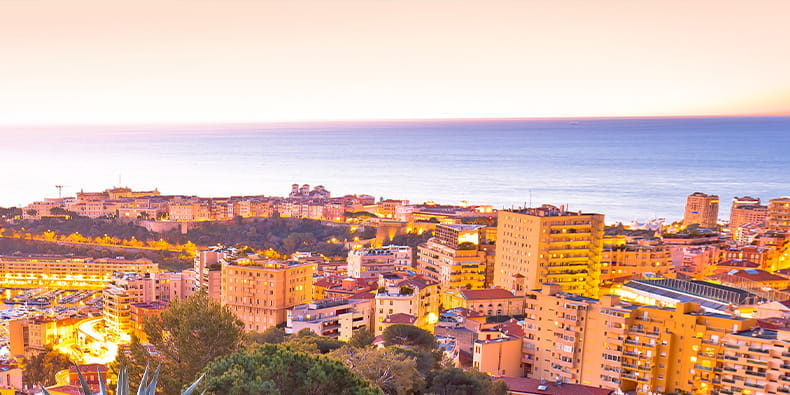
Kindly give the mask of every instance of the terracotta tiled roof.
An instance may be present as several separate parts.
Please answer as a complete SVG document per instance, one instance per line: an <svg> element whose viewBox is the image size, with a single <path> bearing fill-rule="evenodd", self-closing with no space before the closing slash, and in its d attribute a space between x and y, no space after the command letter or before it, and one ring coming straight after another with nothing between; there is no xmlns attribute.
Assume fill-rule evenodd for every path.
<svg viewBox="0 0 790 395"><path fill-rule="evenodd" d="M718 266L735 267L754 268L758 268L760 265L754 262L746 260L740 259L734 259L718 263L717 267Z"/></svg>
<svg viewBox="0 0 790 395"><path fill-rule="evenodd" d="M770 317L772 318L761 319L757 320L757 326L760 328L779 331L790 331L790 320L778 317Z"/></svg>
<svg viewBox="0 0 790 395"><path fill-rule="evenodd" d="M394 324L412 324L416 321L416 317L408 314L402 313L396 313L389 316L385 318L384 322Z"/></svg>
<svg viewBox="0 0 790 395"><path fill-rule="evenodd" d="M108 368L102 364L81 364L79 366L80 372L85 373L90 372L94 372L99 371L103 373L107 372ZM76 369L73 365L68 368L70 372L76 373Z"/></svg>
<svg viewBox="0 0 790 395"><path fill-rule="evenodd" d="M745 270L733 270L725 274L739 277L753 281L759 282L776 281L788 281L788 278L781 276L775 275L763 270L751 269Z"/></svg>
<svg viewBox="0 0 790 395"><path fill-rule="evenodd" d="M337 285L339 283L337 280L329 278L324 278L317 280L314 284L314 286L327 288L330 287Z"/></svg>
<svg viewBox="0 0 790 395"><path fill-rule="evenodd" d="M47 390L51 393L58 394L81 395L83 394L81 387L72 385L65 385L61 386L57 386L47 387Z"/></svg>
<svg viewBox="0 0 790 395"><path fill-rule="evenodd" d="M469 290L461 290L460 293L463 298L468 300L489 299L512 298L516 297L510 292L504 289L496 288L489 289Z"/></svg>
<svg viewBox="0 0 790 395"><path fill-rule="evenodd" d="M525 333L523 328L514 318L505 322L501 323L496 327L499 331L508 335L519 337L524 337Z"/></svg>
<svg viewBox="0 0 790 395"><path fill-rule="evenodd" d="M537 379L527 378L504 377L497 378L505 381L511 394L540 394L563 395L608 395L612 393L612 390L576 384L571 384L565 383L559 386L552 382L544 382L545 389L540 389L537 387L541 386L541 381Z"/></svg>
<svg viewBox="0 0 790 395"><path fill-rule="evenodd" d="M362 291L354 294L348 297L348 299L374 299L376 295L369 290L365 290L367 291Z"/></svg>

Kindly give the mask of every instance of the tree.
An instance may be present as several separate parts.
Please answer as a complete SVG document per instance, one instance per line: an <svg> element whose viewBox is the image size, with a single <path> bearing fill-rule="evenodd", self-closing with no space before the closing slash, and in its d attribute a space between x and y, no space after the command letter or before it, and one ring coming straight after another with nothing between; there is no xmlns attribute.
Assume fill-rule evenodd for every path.
<svg viewBox="0 0 790 395"><path fill-rule="evenodd" d="M424 350L431 350L436 348L436 338L429 332L413 325L405 324L395 324L388 327L383 331L382 336L385 346L398 345L410 347L415 347Z"/></svg>
<svg viewBox="0 0 790 395"><path fill-rule="evenodd" d="M367 347L363 349L346 346L327 354L329 357L339 361L352 371L380 388L387 394L407 394L419 392L423 389L425 382L417 368L417 364L415 359L404 354L398 353L390 349L382 349Z"/></svg>
<svg viewBox="0 0 790 395"><path fill-rule="evenodd" d="M329 337L323 336L319 336L309 329L306 328L299 331L296 336L292 336L286 340L283 344L292 350L313 354L325 354L341 347L346 344L345 342Z"/></svg>
<svg viewBox="0 0 790 395"><path fill-rule="evenodd" d="M379 390L353 373L340 362L324 357L293 351L282 345L265 344L224 357L210 363L205 370L206 375L201 386L208 394L238 395L245 394L366 394L380 394Z"/></svg>
<svg viewBox="0 0 790 395"><path fill-rule="evenodd" d="M284 329L275 326L267 328L264 332L253 332L248 334L249 340L254 343L261 344L277 344L281 343L285 341L286 334Z"/></svg>
<svg viewBox="0 0 790 395"><path fill-rule="evenodd" d="M467 371L457 368L446 368L431 373L429 378L430 382L428 393L434 393L440 395L474 395L479 394L502 395L507 394L507 386L502 380L492 381L487 374L474 370Z"/></svg>
<svg viewBox="0 0 790 395"><path fill-rule="evenodd" d="M208 363L216 358L228 355L238 350L243 346L245 337L242 323L227 306L223 306L208 297L205 292L199 292L185 300L176 300L159 315L146 317L143 322L145 335L156 352L150 353L134 337L130 349L130 354L118 359L120 363L128 362L130 377L139 381L143 367L149 363L153 366L162 364L159 382L160 387L164 393L177 393L186 385L192 382L198 372L205 368Z"/></svg>
<svg viewBox="0 0 790 395"><path fill-rule="evenodd" d="M46 386L55 384L55 374L59 371L68 368L71 364L68 356L52 349L47 349L47 351L37 354L28 359L24 359L23 376L24 383L31 386L40 384Z"/></svg>
<svg viewBox="0 0 790 395"><path fill-rule="evenodd" d="M354 331L353 332L351 337L349 340L349 345L353 347L359 348L363 348L372 345L373 341L375 340L375 336L368 330L366 326L364 326Z"/></svg>

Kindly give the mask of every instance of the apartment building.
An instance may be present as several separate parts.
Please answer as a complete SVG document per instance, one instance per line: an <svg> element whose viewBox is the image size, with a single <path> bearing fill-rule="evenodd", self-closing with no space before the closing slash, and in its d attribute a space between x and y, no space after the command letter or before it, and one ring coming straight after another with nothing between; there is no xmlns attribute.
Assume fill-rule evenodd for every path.
<svg viewBox="0 0 790 395"><path fill-rule="evenodd" d="M480 330L476 333L476 338L473 344L472 366L479 371L495 376L524 377L524 370L521 362L522 348L522 342L524 335L523 329L515 320L511 320L493 327Z"/></svg>
<svg viewBox="0 0 790 395"><path fill-rule="evenodd" d="M710 195L699 192L695 192L687 197L683 220L683 225L687 226L696 224L704 228L716 228L718 220L719 202L719 197L716 195Z"/></svg>
<svg viewBox="0 0 790 395"><path fill-rule="evenodd" d="M58 344L77 340L77 326L83 319L71 317L56 319L51 319L43 317L15 319L8 321L8 340L9 352L11 356L22 355L28 357L38 354Z"/></svg>
<svg viewBox="0 0 790 395"><path fill-rule="evenodd" d="M132 331L131 308L131 303L140 303L135 301L133 295L125 289L120 287L114 286L104 290L102 294L103 298L102 315L107 334L114 339L128 340Z"/></svg>
<svg viewBox="0 0 790 395"><path fill-rule="evenodd" d="M657 277L675 277L675 268L673 264L671 250L659 242L653 243L641 242L614 242L611 238L606 238L602 254L601 275L601 282L604 287L610 287L634 279L640 278L646 274L651 274Z"/></svg>
<svg viewBox="0 0 790 395"><path fill-rule="evenodd" d="M9 256L0 256L0 273L6 273L0 280L0 286L12 288L37 288L41 287L71 289L103 289L111 283L114 274L128 272L142 274L158 272L158 264L146 259L133 260L102 258L83 258L43 256L29 256L25 257Z"/></svg>
<svg viewBox="0 0 790 395"><path fill-rule="evenodd" d="M494 280L494 285L510 290L517 295L523 295L529 290L540 288L545 283L559 284L565 291L591 297L597 296L599 292L601 272L601 264L604 216L599 214L572 212L549 205L544 205L538 208L503 211L499 211L498 220Z"/></svg>
<svg viewBox="0 0 790 395"><path fill-rule="evenodd" d="M732 203L730 215L729 228L733 236L735 235L735 230L744 225L751 223L760 225L764 224L768 214L768 207L760 204L761 202L759 198L754 198L748 196L744 197L734 197Z"/></svg>
<svg viewBox="0 0 790 395"><path fill-rule="evenodd" d="M779 198L769 200L767 222L770 229L783 232L790 232L790 197L783 197Z"/></svg>
<svg viewBox="0 0 790 395"><path fill-rule="evenodd" d="M412 268L412 248L407 246L388 245L378 248L351 249L348 254L347 261L347 269L349 277L356 278L377 277L379 273L395 271L404 271Z"/></svg>
<svg viewBox="0 0 790 395"><path fill-rule="evenodd" d="M715 371L719 373L718 378L713 384L714 390L721 394L762 394L777 394L790 393L790 329L775 329L751 328L725 335L723 339L723 352Z"/></svg>
<svg viewBox="0 0 790 395"><path fill-rule="evenodd" d="M193 268L196 274L195 284L194 288L197 290L202 289L206 290L210 298L220 300L221 284L221 262L225 260L229 260L238 255L239 253L238 249L231 247L215 246L206 250L197 252L193 262Z"/></svg>
<svg viewBox="0 0 790 395"><path fill-rule="evenodd" d="M449 224L449 225L436 225L435 237L418 246L417 261L417 269L423 275L439 282L442 290L449 290L461 288L478 289L485 287L486 281L486 268L487 256L486 251L480 251L480 233L485 225Z"/></svg>
<svg viewBox="0 0 790 395"><path fill-rule="evenodd" d="M307 263L303 264L262 259L256 256L235 257L229 261L223 261L221 271L221 303L229 307L244 323L246 329L250 331L263 331L270 327L286 322L288 309L311 301L313 276L315 265Z"/></svg>
<svg viewBox="0 0 790 395"><path fill-rule="evenodd" d="M373 314L372 299L358 299L354 300L339 298L330 298L313 301L309 303L295 306L289 310L287 316L286 333L297 333L303 329L308 329L321 336L333 337L341 340L348 341L356 330L363 329L372 331Z"/></svg>
<svg viewBox="0 0 790 395"><path fill-rule="evenodd" d="M784 335L763 331L765 339L753 336L758 321L727 314L705 314L697 303L679 303L673 308L662 308L625 302L610 294L596 300L562 292L559 286L551 285L527 295L523 362L529 377L553 381L559 378L568 383L582 384L639 394L670 393L681 391L697 394L722 393L777 393L788 386L780 380L786 375L785 353L790 343ZM767 386L773 378L774 387ZM765 392L756 388L759 383Z"/></svg>
<svg viewBox="0 0 790 395"><path fill-rule="evenodd" d="M375 335L381 335L384 329L392 320L388 322L387 318L396 314L407 315L414 318L411 323L426 330L433 331L433 326L438 320L440 297L438 283L426 278L414 277L388 283L386 280L381 280L379 289L374 298Z"/></svg>

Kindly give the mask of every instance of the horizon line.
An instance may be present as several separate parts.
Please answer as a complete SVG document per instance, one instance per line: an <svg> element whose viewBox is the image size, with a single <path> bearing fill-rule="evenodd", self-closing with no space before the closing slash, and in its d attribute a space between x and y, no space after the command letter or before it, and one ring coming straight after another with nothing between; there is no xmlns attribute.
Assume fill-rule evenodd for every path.
<svg viewBox="0 0 790 395"><path fill-rule="evenodd" d="M133 122L105 123L26 124L0 124L0 130L13 128L36 129L61 128L77 128L81 127L90 128L123 127L194 126L233 126L311 124L354 123L423 122L506 121L553 120L592 120L615 119L685 119L722 118L777 118L790 117L790 113L759 113L757 114L703 114L653 115L631 115L619 116L615 115L593 116L567 116L483 117L429 117L407 118L341 118L292 120L248 121L214 121L210 122L192 121Z"/></svg>
<svg viewBox="0 0 790 395"><path fill-rule="evenodd" d="M36 129L63 128L73 128L84 127L88 128L125 127L131 126L144 127L171 126L221 126L284 125L309 124L353 123L376 122L433 122L496 121L581 120L616 119L640 119L717 118L779 118L790 117L790 113L758 113L756 114L696 114L644 115L601 115L585 116L581 115L565 116L529 117L451 117L409 118L345 118L272 120L268 121L235 121L219 122L183 121L138 122L100 123L29 124L0 124L0 130L13 128Z"/></svg>

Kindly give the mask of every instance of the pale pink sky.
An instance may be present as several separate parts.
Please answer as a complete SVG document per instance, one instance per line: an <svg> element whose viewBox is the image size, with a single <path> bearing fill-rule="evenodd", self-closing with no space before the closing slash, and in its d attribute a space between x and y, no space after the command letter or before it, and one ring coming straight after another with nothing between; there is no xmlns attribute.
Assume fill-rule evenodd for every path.
<svg viewBox="0 0 790 395"><path fill-rule="evenodd" d="M151 123L170 122L245 122L301 120L400 118L783 114L790 114L790 0L723 1L611 0L479 1L464 0L264 1L165 1L3 0L0 4L0 125Z"/></svg>

